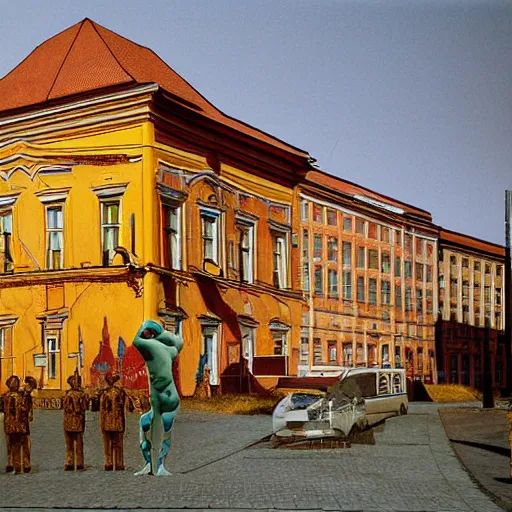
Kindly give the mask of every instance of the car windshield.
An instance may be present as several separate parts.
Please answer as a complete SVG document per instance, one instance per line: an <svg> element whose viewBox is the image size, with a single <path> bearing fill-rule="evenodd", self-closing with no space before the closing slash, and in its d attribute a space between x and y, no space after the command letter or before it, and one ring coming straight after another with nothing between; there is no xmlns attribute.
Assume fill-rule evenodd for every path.
<svg viewBox="0 0 512 512"><path fill-rule="evenodd" d="M304 409L321 399L322 397L314 394L300 393L294 393L291 398L291 404L293 409Z"/></svg>
<svg viewBox="0 0 512 512"><path fill-rule="evenodd" d="M343 397L352 399L355 398L359 399L376 395L376 373L362 373L349 376L341 379L334 384L328 394L330 396Z"/></svg>

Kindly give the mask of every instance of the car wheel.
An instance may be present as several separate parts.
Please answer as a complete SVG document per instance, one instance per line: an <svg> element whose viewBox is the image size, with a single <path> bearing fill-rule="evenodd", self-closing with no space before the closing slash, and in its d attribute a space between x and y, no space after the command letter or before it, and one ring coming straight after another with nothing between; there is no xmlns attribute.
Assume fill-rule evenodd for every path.
<svg viewBox="0 0 512 512"><path fill-rule="evenodd" d="M402 415L406 415L408 412L407 407L402 403L400 407L400 411L399 414Z"/></svg>

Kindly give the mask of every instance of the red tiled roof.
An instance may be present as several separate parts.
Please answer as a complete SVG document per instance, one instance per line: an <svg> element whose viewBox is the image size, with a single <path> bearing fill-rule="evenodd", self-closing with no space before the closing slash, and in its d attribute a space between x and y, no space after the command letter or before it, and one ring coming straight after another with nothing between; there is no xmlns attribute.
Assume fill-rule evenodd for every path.
<svg viewBox="0 0 512 512"><path fill-rule="evenodd" d="M307 158L307 153L257 129L224 114L214 106L152 51L133 42L107 29L88 19L85 19L42 43L22 62L0 81L0 112L39 104L46 101L122 84L131 84L156 83L167 92L194 105L201 114L222 124L288 152Z"/></svg>
<svg viewBox="0 0 512 512"><path fill-rule="evenodd" d="M473 249L498 256L505 257L505 247L500 245L478 239L467 235L444 229L441 228L439 240L441 244L444 242L448 242L471 249Z"/></svg>
<svg viewBox="0 0 512 512"><path fill-rule="evenodd" d="M405 213L414 215L423 218L431 223L432 218L430 213L423 210L390 198L384 195L375 192L340 178L318 171L309 171L306 176L306 180L310 182L315 183L335 191L341 192L352 196L359 195L387 205L402 209Z"/></svg>

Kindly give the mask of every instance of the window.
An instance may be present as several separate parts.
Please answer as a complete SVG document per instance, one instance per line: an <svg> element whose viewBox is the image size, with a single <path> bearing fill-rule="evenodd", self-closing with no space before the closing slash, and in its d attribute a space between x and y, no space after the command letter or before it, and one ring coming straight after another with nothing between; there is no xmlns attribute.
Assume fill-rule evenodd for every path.
<svg viewBox="0 0 512 512"><path fill-rule="evenodd" d="M323 223L323 207L317 204L313 203L313 219L314 221L319 223Z"/></svg>
<svg viewBox="0 0 512 512"><path fill-rule="evenodd" d="M419 281L423 281L424 269L424 265L420 263L416 262L416 280Z"/></svg>
<svg viewBox="0 0 512 512"><path fill-rule="evenodd" d="M382 318L385 323L389 324L390 322L390 316L388 311L382 311Z"/></svg>
<svg viewBox="0 0 512 512"><path fill-rule="evenodd" d="M334 363L338 362L337 361L337 342L333 340L329 341L328 342L328 346L329 362Z"/></svg>
<svg viewBox="0 0 512 512"><path fill-rule="evenodd" d="M430 314L433 312L433 303L432 296L433 298L433 293L431 289L427 289L426 292L426 305L427 313Z"/></svg>
<svg viewBox="0 0 512 512"><path fill-rule="evenodd" d="M416 307L417 313L422 314L423 312L423 292L421 288L416 288Z"/></svg>
<svg viewBox="0 0 512 512"><path fill-rule="evenodd" d="M164 241L165 239L164 255L165 265L173 269L181 269L181 248L180 209L164 205L163 207L164 225Z"/></svg>
<svg viewBox="0 0 512 512"><path fill-rule="evenodd" d="M253 283L254 281L254 251L255 247L254 240L254 224L244 223L240 222L237 226L240 233L239 251L240 269L240 278L242 282Z"/></svg>
<svg viewBox="0 0 512 512"><path fill-rule="evenodd" d="M329 296L333 297L337 297L338 293L338 276L337 271L333 269L329 269L328 272L328 280L329 292Z"/></svg>
<svg viewBox="0 0 512 512"><path fill-rule="evenodd" d="M407 278L411 278L412 276L412 266L411 261L405 261L405 277Z"/></svg>
<svg viewBox="0 0 512 512"><path fill-rule="evenodd" d="M376 305L377 301L377 281L378 280L370 278L372 279L369 279L369 304Z"/></svg>
<svg viewBox="0 0 512 512"><path fill-rule="evenodd" d="M48 358L47 363L48 367L47 371L48 379L53 380L57 378L58 368L58 355L60 350L58 336L46 336L47 350L47 356Z"/></svg>
<svg viewBox="0 0 512 512"><path fill-rule="evenodd" d="M423 370L424 361L423 360L423 349L422 347L418 347L417 350L417 356L418 366L418 370L421 371Z"/></svg>
<svg viewBox="0 0 512 512"><path fill-rule="evenodd" d="M502 302L501 297L501 290L500 288L496 288L495 291L495 304L497 305L501 305Z"/></svg>
<svg viewBox="0 0 512 512"><path fill-rule="evenodd" d="M485 264L485 273L486 275L490 275L491 273L491 265L489 264Z"/></svg>
<svg viewBox="0 0 512 512"><path fill-rule="evenodd" d="M102 243L103 265L111 265L114 255L114 249L120 245L120 229L121 225L120 206L120 200L108 200L101 201L101 213L102 235Z"/></svg>
<svg viewBox="0 0 512 512"><path fill-rule="evenodd" d="M210 370L210 385L219 385L218 368L218 325L203 324L202 327L203 349L203 356L205 356L206 362ZM245 350L250 346L246 344Z"/></svg>
<svg viewBox="0 0 512 512"><path fill-rule="evenodd" d="M463 305L462 307L463 323L468 324L469 324L469 306L467 305Z"/></svg>
<svg viewBox="0 0 512 512"><path fill-rule="evenodd" d="M321 342L320 338L313 338L313 350L314 348L313 357L313 364L317 364L322 362L322 351Z"/></svg>
<svg viewBox="0 0 512 512"><path fill-rule="evenodd" d="M322 235L316 234L314 236L314 255L313 253L314 258L322 259L322 251L323 239Z"/></svg>
<svg viewBox="0 0 512 512"><path fill-rule="evenodd" d="M395 257L395 275L396 277L400 277L401 275L401 258L399 257Z"/></svg>
<svg viewBox="0 0 512 512"><path fill-rule="evenodd" d="M405 300L405 307L406 311L412 311L412 292L410 287L406 287Z"/></svg>
<svg viewBox="0 0 512 512"><path fill-rule="evenodd" d="M376 240L378 239L378 231L376 223L370 222L368 224L368 238Z"/></svg>
<svg viewBox="0 0 512 512"><path fill-rule="evenodd" d="M344 216L343 219L343 227L344 231L352 232L352 217Z"/></svg>
<svg viewBox="0 0 512 512"><path fill-rule="evenodd" d="M287 355L287 340L288 334L287 330L279 329L281 330L271 330L272 337L273 341L273 351L274 355Z"/></svg>
<svg viewBox="0 0 512 512"><path fill-rule="evenodd" d="M310 291L309 264L309 242L308 231L304 229L303 234L303 267L302 265L303 273L303 287L304 291Z"/></svg>
<svg viewBox="0 0 512 512"><path fill-rule="evenodd" d="M287 244L286 233L272 233L273 253L273 282L275 287L282 289L286 288L288 283L287 272L288 267Z"/></svg>
<svg viewBox="0 0 512 512"><path fill-rule="evenodd" d="M479 261L475 261L474 264L474 271L476 272L480 272L481 268L480 262Z"/></svg>
<svg viewBox="0 0 512 512"><path fill-rule="evenodd" d="M501 330L502 329L501 322L501 312L495 312L495 329Z"/></svg>
<svg viewBox="0 0 512 512"><path fill-rule="evenodd" d="M301 220L305 221L309 220L309 202L305 200L302 200L301 203Z"/></svg>
<svg viewBox="0 0 512 512"><path fill-rule="evenodd" d="M432 281L432 265L426 265L426 281L427 283L431 283Z"/></svg>
<svg viewBox="0 0 512 512"><path fill-rule="evenodd" d="M469 262L468 258L462 258L462 267L465 268L469 268Z"/></svg>
<svg viewBox="0 0 512 512"><path fill-rule="evenodd" d="M318 265L316 267L315 265L314 276L314 290L316 294L321 295L323 292L323 277L322 266Z"/></svg>
<svg viewBox="0 0 512 512"><path fill-rule="evenodd" d="M350 271L346 271L344 272L343 273L343 298L346 299L350 300L352 298L351 281L351 273Z"/></svg>
<svg viewBox="0 0 512 512"><path fill-rule="evenodd" d="M395 303L397 308L401 308L402 304L402 289L400 284L397 284L395 287Z"/></svg>
<svg viewBox="0 0 512 512"><path fill-rule="evenodd" d="M342 244L343 258L343 265L346 266L351 266L351 260L352 244L349 242L343 242Z"/></svg>
<svg viewBox="0 0 512 512"><path fill-rule="evenodd" d="M357 267L360 268L365 268L365 248L363 247L358 247L357 258Z"/></svg>
<svg viewBox="0 0 512 512"><path fill-rule="evenodd" d="M382 252L381 257L381 271L384 273L390 273L391 260L390 259L390 254L386 252Z"/></svg>
<svg viewBox="0 0 512 512"><path fill-rule="evenodd" d="M338 242L337 238L332 237L328 237L328 260L336 262L337 260L338 246ZM317 236L316 234L315 237Z"/></svg>
<svg viewBox="0 0 512 512"><path fill-rule="evenodd" d="M491 290L490 286L485 286L484 289L484 299L485 303L490 303L491 297Z"/></svg>
<svg viewBox="0 0 512 512"><path fill-rule="evenodd" d="M353 356L352 343L343 343L342 349L343 353L343 365L346 366L352 366L353 362Z"/></svg>
<svg viewBox="0 0 512 512"><path fill-rule="evenodd" d="M13 327L9 325L5 325L0 328L0 372L2 377L12 375L15 373L14 368L15 357L13 353Z"/></svg>
<svg viewBox="0 0 512 512"><path fill-rule="evenodd" d="M433 243L429 242L426 242L427 252L427 256L429 259L432 258L433 252Z"/></svg>
<svg viewBox="0 0 512 512"><path fill-rule="evenodd" d="M47 257L46 259L47 269L54 270L63 268L63 207L59 205L54 205L46 207L46 235Z"/></svg>
<svg viewBox="0 0 512 512"><path fill-rule="evenodd" d="M7 272L13 269L13 260L11 254L10 247L12 232L12 211L7 211L0 214L0 250L3 261L3 271Z"/></svg>
<svg viewBox="0 0 512 512"><path fill-rule="evenodd" d="M368 268L371 269L378 269L378 252L377 250L369 249L368 252Z"/></svg>
<svg viewBox="0 0 512 512"><path fill-rule="evenodd" d="M405 246L405 250L409 252L412 252L412 236L408 234L405 234L404 239Z"/></svg>
<svg viewBox="0 0 512 512"><path fill-rule="evenodd" d="M359 276L357 280L357 300L360 301L364 302L365 298L365 293L364 278L363 276Z"/></svg>
<svg viewBox="0 0 512 512"><path fill-rule="evenodd" d="M307 337L301 337L300 358L300 364L303 365L308 365L309 361L309 342Z"/></svg>
<svg viewBox="0 0 512 512"><path fill-rule="evenodd" d="M337 211L332 209L327 208L327 224L332 226L336 226L337 224Z"/></svg>
<svg viewBox="0 0 512 512"><path fill-rule="evenodd" d="M419 238L416 238L416 255L421 256L423 255L423 246L424 240Z"/></svg>
<svg viewBox="0 0 512 512"><path fill-rule="evenodd" d="M356 233L365 235L365 221L361 219L357 218L356 221Z"/></svg>
<svg viewBox="0 0 512 512"><path fill-rule="evenodd" d="M496 265L496 277L501 277L502 275L502 268L499 264L497 267Z"/></svg>
<svg viewBox="0 0 512 512"><path fill-rule="evenodd" d="M382 305L389 305L391 301L390 299L391 291L390 286L390 282L382 279L381 284L381 301Z"/></svg>
<svg viewBox="0 0 512 512"><path fill-rule="evenodd" d="M390 232L389 228L381 226L381 240L384 242L389 243L390 239Z"/></svg>
<svg viewBox="0 0 512 512"><path fill-rule="evenodd" d="M219 218L218 213L202 211L201 214L202 229L203 249L203 259L212 261L217 264L219 263L218 253L219 255Z"/></svg>
<svg viewBox="0 0 512 512"><path fill-rule="evenodd" d="M462 287L462 295L463 299L465 298L469 298L469 281L465 280L463 280Z"/></svg>

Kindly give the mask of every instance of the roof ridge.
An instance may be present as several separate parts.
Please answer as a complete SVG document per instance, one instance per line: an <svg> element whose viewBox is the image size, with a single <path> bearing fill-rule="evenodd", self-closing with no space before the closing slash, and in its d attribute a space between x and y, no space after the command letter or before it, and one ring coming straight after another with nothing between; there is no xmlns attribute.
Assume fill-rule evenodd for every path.
<svg viewBox="0 0 512 512"><path fill-rule="evenodd" d="M115 60L121 68L133 81L137 82L136 78L122 65L113 51L105 40L102 36L96 25L94 21L87 18L86 18L91 24L103 43L104 43L107 48Z"/></svg>
<svg viewBox="0 0 512 512"><path fill-rule="evenodd" d="M64 65L64 64L68 57L74 44L75 44L77 38L80 33L87 18L86 18L80 23L80 27L72 41L60 66L58 70L50 88L46 97L46 100L48 100L60 74Z"/></svg>

